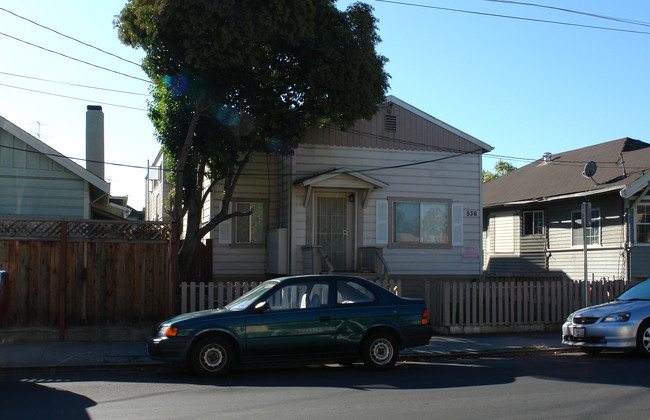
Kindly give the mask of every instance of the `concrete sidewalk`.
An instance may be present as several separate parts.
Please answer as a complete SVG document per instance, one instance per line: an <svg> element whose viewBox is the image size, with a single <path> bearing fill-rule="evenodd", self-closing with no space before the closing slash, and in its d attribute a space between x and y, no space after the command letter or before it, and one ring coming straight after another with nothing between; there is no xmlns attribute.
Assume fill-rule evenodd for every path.
<svg viewBox="0 0 650 420"><path fill-rule="evenodd" d="M135 341L121 341L117 342L17 342L0 344L0 371L11 369L92 367L97 368L104 368L124 366L143 366L159 364L149 358L144 343ZM562 346L560 332L554 333L531 333L449 336L433 336L429 344L401 351L401 358L408 359L438 358L451 356L496 354L505 352L528 351L546 351L556 349L569 349Z"/></svg>

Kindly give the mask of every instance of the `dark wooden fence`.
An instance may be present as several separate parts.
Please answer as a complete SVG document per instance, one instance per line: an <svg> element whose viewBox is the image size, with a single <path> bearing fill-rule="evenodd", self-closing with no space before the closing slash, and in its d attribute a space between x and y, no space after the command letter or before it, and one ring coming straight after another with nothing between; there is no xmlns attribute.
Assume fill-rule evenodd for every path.
<svg viewBox="0 0 650 420"><path fill-rule="evenodd" d="M50 327L58 328L60 340L64 340L66 328L89 326L96 328L122 326L148 326L173 314L174 292L170 259L172 251L171 240L171 224L154 222L127 222L76 220L23 220L2 218L0 222L0 270L6 271L9 294L7 311L3 321L3 328Z"/></svg>

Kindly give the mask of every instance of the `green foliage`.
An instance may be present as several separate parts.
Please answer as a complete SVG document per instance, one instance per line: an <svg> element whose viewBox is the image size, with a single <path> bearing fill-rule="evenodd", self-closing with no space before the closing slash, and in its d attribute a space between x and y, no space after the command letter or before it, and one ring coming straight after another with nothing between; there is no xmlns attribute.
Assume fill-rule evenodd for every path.
<svg viewBox="0 0 650 420"><path fill-rule="evenodd" d="M495 165L495 171L494 173L484 170L483 169L482 175L483 183L490 181L515 170L516 168L511 164L507 162L500 159Z"/></svg>
<svg viewBox="0 0 650 420"><path fill-rule="evenodd" d="M200 214L205 198L201 193L204 179L224 182L223 198L226 210L239 176L251 153L261 151L289 154L309 129L327 121L345 127L362 118L372 118L388 87L388 77L383 68L388 59L376 53L375 47L380 40L371 6L357 2L340 12L331 0L129 0L114 22L122 43L144 50L146 54L142 67L153 82L148 113L173 172L175 188L172 212L181 236L183 216L187 215L186 243L196 242L223 220L237 215L224 212L207 224L202 226Z"/></svg>

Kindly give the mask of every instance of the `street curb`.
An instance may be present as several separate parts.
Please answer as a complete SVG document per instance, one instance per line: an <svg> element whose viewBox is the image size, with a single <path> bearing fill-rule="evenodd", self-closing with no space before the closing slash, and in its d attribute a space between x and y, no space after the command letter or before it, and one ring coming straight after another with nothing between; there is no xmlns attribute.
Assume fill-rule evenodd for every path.
<svg viewBox="0 0 650 420"><path fill-rule="evenodd" d="M496 349L492 350L472 351L453 351L448 353L430 354L414 354L412 353L399 355L398 362L442 360L471 359L494 357L527 356L532 355L541 355L579 352L579 349L567 347L553 347L540 349L530 348ZM28 372L72 372L89 371L122 370L134 369L139 370L147 370L175 365L150 360L149 361L138 363L109 363L81 365L51 365L4 367L0 367L0 374Z"/></svg>

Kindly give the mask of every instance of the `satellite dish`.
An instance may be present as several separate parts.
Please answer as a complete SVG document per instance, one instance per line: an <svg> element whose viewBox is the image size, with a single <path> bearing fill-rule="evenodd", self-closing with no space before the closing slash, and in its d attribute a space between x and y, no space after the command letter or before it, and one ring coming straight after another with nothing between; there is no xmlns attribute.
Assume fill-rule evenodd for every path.
<svg viewBox="0 0 650 420"><path fill-rule="evenodd" d="M583 176L588 177L590 178L594 176L597 170L597 166L595 162L591 161L589 161L585 166L583 172Z"/></svg>
<svg viewBox="0 0 650 420"><path fill-rule="evenodd" d="M585 166L582 175L586 177L591 179L596 185L600 185L593 178L593 177L597 171L597 166L595 162L593 161L589 161Z"/></svg>

